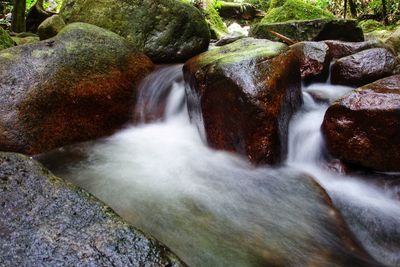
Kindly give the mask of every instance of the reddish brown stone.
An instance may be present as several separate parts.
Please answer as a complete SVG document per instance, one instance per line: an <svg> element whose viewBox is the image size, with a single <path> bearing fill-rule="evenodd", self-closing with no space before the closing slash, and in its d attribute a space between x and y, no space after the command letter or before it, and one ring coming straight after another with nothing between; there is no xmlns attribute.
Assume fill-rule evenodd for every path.
<svg viewBox="0 0 400 267"><path fill-rule="evenodd" d="M320 75L325 72L327 73L329 69L329 64L330 60L329 55L329 47L325 43L321 42L302 42L294 44L290 47L296 53L299 58L300 64L301 78L306 79Z"/></svg>
<svg viewBox="0 0 400 267"><path fill-rule="evenodd" d="M208 142L214 148L232 151L245 155L254 163L277 164L285 158L287 150L287 141L288 123L291 116L301 104L301 98L299 65L296 55L283 44L268 41L247 38L202 54L188 61L184 67L185 80L187 84L188 105L192 118L201 113ZM200 105L200 111L195 109Z"/></svg>
<svg viewBox="0 0 400 267"><path fill-rule="evenodd" d="M375 82L355 90L335 103L327 110L322 127L323 132L330 152L344 161L381 171L400 171L400 75L395 75Z"/></svg>
<svg viewBox="0 0 400 267"><path fill-rule="evenodd" d="M332 65L331 72L331 79L333 84L360 86L364 85L393 74L393 71L397 63L397 60L393 53L384 48L371 48L373 49L364 50L355 54L339 59Z"/></svg>
<svg viewBox="0 0 400 267"><path fill-rule="evenodd" d="M127 43L118 35L89 24L70 24L57 37L38 43L2 50L0 56L0 150L34 154L50 150L57 147L110 134L128 121L134 101L134 90L140 80L153 69L153 64L145 55L133 51Z"/></svg>
<svg viewBox="0 0 400 267"><path fill-rule="evenodd" d="M331 58L336 58L336 59L348 56L367 49L385 47L385 44L378 40L371 40L363 42L346 42L334 40L328 40L323 42L327 45L328 45L329 49L329 54Z"/></svg>

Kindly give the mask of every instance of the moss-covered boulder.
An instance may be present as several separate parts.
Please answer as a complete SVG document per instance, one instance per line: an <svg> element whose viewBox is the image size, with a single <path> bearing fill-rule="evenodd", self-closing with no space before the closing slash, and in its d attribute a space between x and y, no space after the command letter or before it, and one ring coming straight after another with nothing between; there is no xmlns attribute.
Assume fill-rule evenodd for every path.
<svg viewBox="0 0 400 267"><path fill-rule="evenodd" d="M43 40L48 39L57 35L66 25L64 21L60 15L53 15L45 20L39 25L38 30L38 34L40 38L40 40Z"/></svg>
<svg viewBox="0 0 400 267"><path fill-rule="evenodd" d="M228 31L227 27L223 21L215 7L216 3L216 0L203 0L205 1L200 1L199 5L196 5L203 13L204 14L210 29L211 37L213 39L220 39L228 34Z"/></svg>
<svg viewBox="0 0 400 267"><path fill-rule="evenodd" d="M400 55L400 26L398 26L396 30L386 39L385 43L390 47L399 55Z"/></svg>
<svg viewBox="0 0 400 267"><path fill-rule="evenodd" d="M17 44L15 45L23 45L28 44L35 43L40 41L40 38L37 36L32 36L22 37L12 36L13 41Z"/></svg>
<svg viewBox="0 0 400 267"><path fill-rule="evenodd" d="M110 134L116 129L122 126L130 117L130 111L134 102L135 88L142 78L152 70L153 65L149 58L141 53L136 51L121 37L116 34L93 25L81 23L75 23L69 25L62 30L57 37L29 45L19 46L0 51L0 150L33 154L40 153L61 146Z"/></svg>
<svg viewBox="0 0 400 267"><path fill-rule="evenodd" d="M2 266L176 266L186 266L164 246L152 238L147 236L126 223L108 207L84 191L52 175L49 171L33 160L20 154L6 153L0 153L0 202L2 206L0 210L0 262Z"/></svg>
<svg viewBox="0 0 400 267"><path fill-rule="evenodd" d="M326 18L335 18L333 14L325 10L323 10L310 3L308 3L302 0L272 0L268 11L262 21L264 23L272 23L289 21L298 20L308 20Z"/></svg>
<svg viewBox="0 0 400 267"><path fill-rule="evenodd" d="M370 19L368 20L364 20L359 22L360 27L362 28L365 33L367 33L380 29L384 28L384 25L382 23L375 20Z"/></svg>
<svg viewBox="0 0 400 267"><path fill-rule="evenodd" d="M197 121L197 116L202 116L207 140L212 147L235 152L247 156L251 162L258 164L278 164L286 157L288 123L291 116L301 104L300 75L299 64L295 53L291 53L286 45L282 43L246 38L224 46L209 51L191 59L184 66L184 74L187 85L188 106L192 119Z"/></svg>
<svg viewBox="0 0 400 267"><path fill-rule="evenodd" d="M14 46L14 42L10 35L2 28L0 26L0 50L8 48Z"/></svg>
<svg viewBox="0 0 400 267"><path fill-rule="evenodd" d="M279 41L281 40L274 35L269 31L273 31L283 35L295 41L310 41L333 40L349 41L354 42L359 42L364 40L364 35L362 29L360 28L355 20L325 19L319 19L315 20L310 20L274 23L258 23L251 27L249 34L250 36L257 38Z"/></svg>
<svg viewBox="0 0 400 267"><path fill-rule="evenodd" d="M182 62L195 55L206 50L208 46L210 38L210 34L208 26L200 11L190 4L180 0L100 0L64 0L60 13L67 24L73 22L86 22L112 31L124 37L137 48L142 51L151 58L154 62Z"/></svg>
<svg viewBox="0 0 400 267"><path fill-rule="evenodd" d="M329 151L343 161L369 168L380 171L389 171L400 172L400 144L399 140L400 134L400 75L395 75L377 81L357 89L335 102L326 112L322 128Z"/></svg>

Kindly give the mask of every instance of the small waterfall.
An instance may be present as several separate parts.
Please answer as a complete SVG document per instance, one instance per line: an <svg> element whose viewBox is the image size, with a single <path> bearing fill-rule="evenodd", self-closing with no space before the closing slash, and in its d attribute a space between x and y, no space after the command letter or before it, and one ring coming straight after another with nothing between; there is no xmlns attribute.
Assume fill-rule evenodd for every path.
<svg viewBox="0 0 400 267"><path fill-rule="evenodd" d="M398 244L400 237L400 206L391 193L366 182L357 177L345 177L321 168L327 157L319 127L329 103L352 88L322 84L314 84L303 88L304 106L291 121L289 131L289 153L286 165L281 168L254 167L243 158L226 152L213 150L205 145L196 126L190 123L187 110L184 84L180 65L160 67L145 80L140 87L135 114L136 124L122 130L109 138L60 149L41 158L44 165L51 166L57 161L55 173L81 186L108 204L130 223L157 238L169 247L190 266L279 266L300 267L315 263L319 266L339 267L358 266L377 266L367 263L352 265L345 261L354 256L342 248L340 239L331 224L331 211L321 200L321 196L311 189L310 176L314 177L327 191L357 238L372 256L388 266L400 266L400 256ZM78 163L65 160L60 154L70 158L78 150ZM331 259L323 254L334 251Z"/></svg>

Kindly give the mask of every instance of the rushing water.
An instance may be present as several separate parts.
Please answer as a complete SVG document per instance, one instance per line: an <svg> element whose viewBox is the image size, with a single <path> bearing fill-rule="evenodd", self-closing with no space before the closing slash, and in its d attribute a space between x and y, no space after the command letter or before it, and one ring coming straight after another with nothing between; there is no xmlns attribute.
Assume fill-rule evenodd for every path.
<svg viewBox="0 0 400 267"><path fill-rule="evenodd" d="M327 205L321 192L309 176L314 177L327 191L356 238L375 259L388 266L400 266L400 203L396 198L396 187L385 188L355 177L343 176L324 169L329 158L325 151L320 126L328 104L316 103L311 95L331 101L352 89L324 84L314 84L303 89L304 106L291 121L289 133L289 155L285 165L278 168L263 167L255 168L243 158L225 152L213 150L206 146L196 127L190 122L185 103L184 85L180 66L170 66L158 69L143 82L135 113L136 125L130 125L109 138L60 149L38 158L57 174L78 184L107 203L129 222L160 240L191 266L377 266L372 263L365 262L345 249L335 229L334 220L339 214ZM159 118L161 112L165 110L165 117Z"/></svg>

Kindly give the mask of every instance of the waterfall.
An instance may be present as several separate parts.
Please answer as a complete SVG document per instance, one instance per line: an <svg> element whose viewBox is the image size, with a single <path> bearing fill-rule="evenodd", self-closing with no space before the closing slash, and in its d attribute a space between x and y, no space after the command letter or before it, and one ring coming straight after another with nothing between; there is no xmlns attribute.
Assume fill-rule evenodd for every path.
<svg viewBox="0 0 400 267"><path fill-rule="evenodd" d="M127 221L163 242L190 266L307 266L313 262L323 266L351 266L344 263L346 258L354 257L351 252L343 251L339 238L330 225L332 210L321 202L320 193L313 191L309 176L313 177L325 188L356 237L370 254L379 261L389 266L400 266L399 240L400 236L400 204L394 197L392 191L383 189L356 177L343 176L325 170L322 166L327 157L320 128L328 103L352 89L325 84L314 84L303 88L304 106L292 119L289 129L289 155L285 166L277 168L252 166L242 157L207 147L196 125L190 123L185 100L185 87L182 77L181 64L159 68L141 83L135 113L135 123L110 137L93 142L66 147L43 156L39 159L57 174L79 185L95 195L109 205ZM324 255L324 251L334 251L330 263ZM318 103L314 100L315 94L327 102ZM356 266L373 266L367 263ZM71 162L71 155L78 159Z"/></svg>

